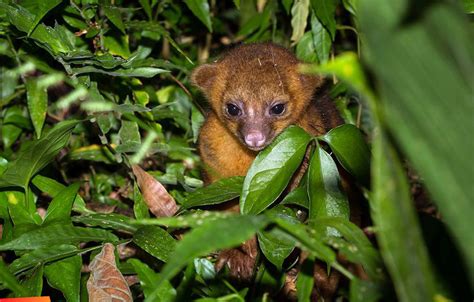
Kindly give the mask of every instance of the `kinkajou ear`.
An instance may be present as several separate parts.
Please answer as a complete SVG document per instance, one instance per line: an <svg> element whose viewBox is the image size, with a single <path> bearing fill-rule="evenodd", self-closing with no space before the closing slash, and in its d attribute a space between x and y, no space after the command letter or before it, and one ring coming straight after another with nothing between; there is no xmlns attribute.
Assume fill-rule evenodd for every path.
<svg viewBox="0 0 474 302"><path fill-rule="evenodd" d="M205 93L210 91L213 84L216 78L217 74L217 66L214 64L204 64L194 69L191 75L191 83L197 87L203 92Z"/></svg>

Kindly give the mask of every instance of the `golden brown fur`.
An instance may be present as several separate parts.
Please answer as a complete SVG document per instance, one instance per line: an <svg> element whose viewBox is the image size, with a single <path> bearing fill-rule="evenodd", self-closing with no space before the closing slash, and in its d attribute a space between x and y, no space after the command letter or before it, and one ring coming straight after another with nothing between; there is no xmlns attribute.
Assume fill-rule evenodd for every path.
<svg viewBox="0 0 474 302"><path fill-rule="evenodd" d="M298 69L299 62L291 52L284 48L270 43L258 43L239 46L231 50L215 63L202 65L193 72L192 81L205 95L210 103L211 109L201 130L199 141L199 150L206 169L206 181L209 183L221 178L245 174L258 151L268 144L289 125L294 124L298 125L313 135L319 135L342 122L334 106L328 98L314 99L315 91L323 82L321 77L299 74ZM251 132L261 133L265 138L265 145L253 148L245 143L245 137ZM245 116L235 118L226 113L226 104L230 102L240 104ZM271 116L268 109L276 102L285 104L285 112L278 116Z"/></svg>

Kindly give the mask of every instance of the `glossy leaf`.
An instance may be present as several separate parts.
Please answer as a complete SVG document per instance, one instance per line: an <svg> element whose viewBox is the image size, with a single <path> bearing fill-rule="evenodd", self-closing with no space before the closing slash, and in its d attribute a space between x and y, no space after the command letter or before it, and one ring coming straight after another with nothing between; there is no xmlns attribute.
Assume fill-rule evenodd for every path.
<svg viewBox="0 0 474 302"><path fill-rule="evenodd" d="M58 124L54 127L45 135L40 139L32 142L29 147L23 150L15 161L11 162L7 169L0 177L0 187L13 186L19 186L26 190L30 180L33 176L48 164L67 143L70 135L73 129L78 123L78 121L71 120L73 121L65 121Z"/></svg>
<svg viewBox="0 0 474 302"><path fill-rule="evenodd" d="M27 289L31 296L41 296L42 291L43 287L43 265L39 265L34 269L29 272L28 273L26 277L22 280L21 285L26 289Z"/></svg>
<svg viewBox="0 0 474 302"><path fill-rule="evenodd" d="M50 286L62 292L67 301L79 301L80 297L80 280L82 264L82 259L80 255L76 255L49 264L44 266L44 273Z"/></svg>
<svg viewBox="0 0 474 302"><path fill-rule="evenodd" d="M42 130L46 116L46 114L48 103L48 96L47 92L46 87L43 87L39 84L37 79L30 79L26 81L27 96L27 100L30 117L36 133L37 138L41 137Z"/></svg>
<svg viewBox="0 0 474 302"><path fill-rule="evenodd" d="M284 261L295 248L295 240L280 229L275 227L271 229L263 231L258 233L258 238L259 246L262 252L269 261L279 269L281 269ZM298 224L299 222L295 214L291 209L282 206L278 206L273 208L266 213L269 218L273 219L277 217L291 224Z"/></svg>
<svg viewBox="0 0 474 302"><path fill-rule="evenodd" d="M81 223L92 226L98 226L102 228L108 228L125 232L134 233L137 229L133 224L133 220L129 217L123 215L112 213L107 214L103 213L92 213L87 215L75 216L71 217L72 221Z"/></svg>
<svg viewBox="0 0 474 302"><path fill-rule="evenodd" d="M307 175L307 185L309 200L309 219L311 225L316 225L319 219L325 217L341 217L347 220L349 219L349 203L341 186L341 181L337 167L331 156L317 144L314 152L311 157ZM333 229L329 228L325 231L329 234L337 236L338 232Z"/></svg>
<svg viewBox="0 0 474 302"><path fill-rule="evenodd" d="M51 202L48 207L47 213L44 219L43 223L44 225L53 223L54 222L59 222L66 223L71 221L70 217L73 203L76 198L78 189L79 189L79 184L74 184L67 187L62 190L55 196Z"/></svg>
<svg viewBox="0 0 474 302"><path fill-rule="evenodd" d="M423 301L432 300L439 293L436 288L434 274L430 264L427 251L422 238L416 213L410 195L407 181L398 156L383 134L379 133L374 139L373 164L372 169L373 181L372 185L373 193L370 201L371 205L371 216L377 229L377 237L383 259L394 282L398 298L403 301Z"/></svg>
<svg viewBox="0 0 474 302"><path fill-rule="evenodd" d="M186 0L184 1L188 7L197 18L206 26L210 33L211 31L212 33L212 27L209 4L207 0Z"/></svg>
<svg viewBox="0 0 474 302"><path fill-rule="evenodd" d="M345 124L332 129L321 138L328 143L330 147L340 164L362 184L368 186L370 182L370 150L365 141L360 130L352 124Z"/></svg>
<svg viewBox="0 0 474 302"><path fill-rule="evenodd" d="M160 217L152 219L143 219L137 220L133 223L138 226L149 225L157 225L169 227L185 228L194 227L201 225L205 221L210 221L228 218L237 215L231 212L213 211L201 211L197 210L199 211L192 212L186 215L177 216L173 217Z"/></svg>
<svg viewBox="0 0 474 302"><path fill-rule="evenodd" d="M158 226L146 226L137 230L133 236L133 242L150 254L164 262L167 262L172 253L175 249L176 243L175 239L166 231L162 228Z"/></svg>
<svg viewBox="0 0 474 302"><path fill-rule="evenodd" d="M23 234L20 236L6 243L0 244L0 251L11 250L28 250L35 249L47 246L63 244L76 244L76 243L93 241L98 242L115 242L118 240L116 236L107 231L99 229L76 227L65 225L60 225L55 224L45 227L39 228Z"/></svg>
<svg viewBox="0 0 474 302"><path fill-rule="evenodd" d="M236 246L248 239L258 231L264 228L268 223L268 219L262 216L237 215L232 217L210 221L202 221L200 226L187 233L181 241L176 246L172 256L162 270L160 282L154 286L159 286L160 283L170 279L174 276L190 261L194 258L211 252L217 250ZM145 301L152 301L157 296L158 290L156 289ZM219 233L214 231L219 229Z"/></svg>
<svg viewBox="0 0 474 302"><path fill-rule="evenodd" d="M34 20L31 25L29 31L28 29L28 34L29 36L34 29L35 29L38 24L48 12L58 5L63 1L60 0L47 0L43 1L36 1L37 5L34 12L35 16Z"/></svg>
<svg viewBox="0 0 474 302"><path fill-rule="evenodd" d="M383 291L379 284L370 281L358 279L359 278L354 278L350 284L350 294L349 292L351 302L375 302L380 300L387 296Z"/></svg>
<svg viewBox="0 0 474 302"><path fill-rule="evenodd" d="M182 203L184 208L189 208L198 206L219 204L239 197L242 190L243 180L244 182L244 177L238 176L233 177L219 180L205 187L197 189L197 190L189 194Z"/></svg>
<svg viewBox="0 0 474 302"><path fill-rule="evenodd" d="M302 264L300 269L298 273L296 285L297 292L298 302L310 302L311 296L313 290L314 282L314 260L307 258Z"/></svg>
<svg viewBox="0 0 474 302"><path fill-rule="evenodd" d="M298 127L294 126L290 126L274 140L271 144L258 154L251 166L244 181L240 203L241 212L245 214L258 214L274 202L286 187L294 173L300 164L305 154L307 146L310 140L310 136L305 131Z"/></svg>

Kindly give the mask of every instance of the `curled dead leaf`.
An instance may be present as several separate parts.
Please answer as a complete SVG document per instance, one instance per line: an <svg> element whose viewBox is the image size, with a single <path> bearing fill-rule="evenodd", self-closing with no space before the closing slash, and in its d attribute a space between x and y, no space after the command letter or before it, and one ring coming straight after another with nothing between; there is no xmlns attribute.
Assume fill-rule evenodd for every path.
<svg viewBox="0 0 474 302"><path fill-rule="evenodd" d="M178 207L174 199L167 191L161 183L148 173L142 169L137 165L133 165L132 167L134 175L136 176L138 185L142 193L145 202L152 213L157 217L170 216L174 215L177 211Z"/></svg>
<svg viewBox="0 0 474 302"><path fill-rule="evenodd" d="M87 285L89 301L94 302L117 302L122 301L126 302L133 301L132 295L126 281L116 266L114 251L114 244L106 243L99 254L92 261L89 266L91 273Z"/></svg>

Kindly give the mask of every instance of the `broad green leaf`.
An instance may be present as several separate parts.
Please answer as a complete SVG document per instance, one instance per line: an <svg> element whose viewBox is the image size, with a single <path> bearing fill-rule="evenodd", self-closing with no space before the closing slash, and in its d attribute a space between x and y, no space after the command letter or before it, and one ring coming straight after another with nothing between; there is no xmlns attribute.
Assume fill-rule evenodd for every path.
<svg viewBox="0 0 474 302"><path fill-rule="evenodd" d="M66 187L62 184L53 179L40 175L36 175L32 180L32 184L38 189L54 198L56 196ZM77 193L73 205L73 210L82 213L89 213L93 212L86 208L85 203L81 196Z"/></svg>
<svg viewBox="0 0 474 302"><path fill-rule="evenodd" d="M472 29L462 13L446 3L426 7L419 19L408 26L402 26L402 20L406 17L404 9L407 5L405 1L385 3L379 8L383 14L374 11L374 5L380 6L378 2L365 0L360 2L360 19L361 27L365 34L370 54L367 58L368 66L376 76L381 99L379 112L384 113L381 117L399 147L422 178L444 220L449 227L463 253L472 284L474 284L474 237L469 222L474 212L472 181L474 177L474 167L471 160L474 140L470 139L474 130L472 119L473 106L472 93L474 87L472 79L472 66L474 50Z"/></svg>
<svg viewBox="0 0 474 302"><path fill-rule="evenodd" d="M24 254L19 258L16 259L10 264L9 269L12 273L17 274L29 269L39 264L42 264L78 254L80 251L78 248L72 245L54 245L50 246L46 246L41 248L35 249Z"/></svg>
<svg viewBox="0 0 474 302"><path fill-rule="evenodd" d="M36 135L38 139L40 138L44 122L46 117L46 113L48 105L48 96L46 87L39 85L38 79L29 79L26 81L27 97L27 102L31 120L33 125L35 129Z"/></svg>
<svg viewBox="0 0 474 302"><path fill-rule="evenodd" d="M332 41L335 39L336 27L335 13L336 11L337 1L335 0L311 0L311 6L316 15L318 19L324 26L329 33Z"/></svg>
<svg viewBox="0 0 474 302"><path fill-rule="evenodd" d="M228 218L209 221L201 221L201 225L186 234L182 240L177 243L176 248L173 253L173 257L169 258L167 264L162 268L160 282L154 285L158 286L163 282L170 279L174 276L190 261L196 257L204 255L217 250L237 246L265 227L269 221L263 216L236 215ZM145 301L153 301L158 293L159 289L155 289L153 292Z"/></svg>
<svg viewBox="0 0 474 302"><path fill-rule="evenodd" d="M37 1L37 6L36 6L34 11L33 12L35 16L34 20L28 31L29 36L32 32L47 13L63 1L61 0L43 0L41 1Z"/></svg>
<svg viewBox="0 0 474 302"><path fill-rule="evenodd" d="M42 291L43 287L43 265L39 265L27 274L27 276L22 280L21 285L29 292L31 296L41 296Z"/></svg>
<svg viewBox="0 0 474 302"><path fill-rule="evenodd" d="M352 124L344 124L332 129L321 138L323 141L327 142L340 164L362 184L366 186L370 185L370 150L365 141L360 130Z"/></svg>
<svg viewBox="0 0 474 302"><path fill-rule="evenodd" d="M7 169L0 177L0 188L10 186L18 186L26 190L32 177L49 163L67 143L70 135L73 129L80 121L70 120L72 121L63 121L55 126L45 135L40 139L32 142L27 149L22 150L15 161L11 162Z"/></svg>
<svg viewBox="0 0 474 302"><path fill-rule="evenodd" d="M106 146L98 145L88 145L90 146L85 146L72 150L68 155L68 159L72 161L77 160L85 160L105 163L108 164L112 164L116 163L116 159L110 150Z"/></svg>
<svg viewBox="0 0 474 302"><path fill-rule="evenodd" d="M134 203L133 207L134 213L136 219L145 219L150 218L150 215L148 207L146 204L140 191L137 183L135 181L134 185L133 194L133 199Z"/></svg>
<svg viewBox="0 0 474 302"><path fill-rule="evenodd" d="M372 168L373 183L372 184L373 194L370 201L372 218L377 231L377 240L380 247L381 253L395 286L398 298L402 301L432 301L439 292L436 289L434 272L429 261L428 254L420 230L414 206L410 198L410 193L405 174L395 150L389 143L383 133L379 133L374 139L373 163Z"/></svg>
<svg viewBox="0 0 474 302"><path fill-rule="evenodd" d="M79 301L80 297L80 282L82 263L82 259L80 255L76 255L45 265L44 269L44 273L50 286L62 292L66 299L66 301Z"/></svg>
<svg viewBox="0 0 474 302"><path fill-rule="evenodd" d="M140 285L146 298L149 297L156 289L156 296L155 301L161 302L174 301L176 297L176 290L172 286L170 282L168 281L163 282L157 289L155 285L159 282L160 276L155 272L146 264L137 259L130 259L126 261L132 265L140 281Z"/></svg>
<svg viewBox="0 0 474 302"><path fill-rule="evenodd" d="M75 216L71 217L72 221L81 223L92 226L98 226L102 228L108 228L116 230L130 233L134 233L137 229L133 224L133 220L129 217L123 215L112 213L92 213L87 215Z"/></svg>
<svg viewBox="0 0 474 302"><path fill-rule="evenodd" d="M92 241L97 242L115 242L119 239L110 232L100 229L78 227L74 227L69 225L60 225L55 224L45 227L39 228L23 234L17 238L3 244L0 244L0 251L13 250L30 250L48 246L63 244L76 244L82 242L88 242Z"/></svg>
<svg viewBox="0 0 474 302"><path fill-rule="evenodd" d="M235 216L236 214L230 212L214 211L201 211L197 210L199 211L192 212L188 214L174 217L161 217L150 219L142 219L134 221L134 224L138 226L149 225L157 225L169 227L185 228L194 227L201 225L205 221L210 221L228 218Z"/></svg>
<svg viewBox="0 0 474 302"><path fill-rule="evenodd" d="M137 230L133 236L133 242L150 254L164 262L167 262L173 251L175 249L176 243L175 239L166 231L162 228L158 226L146 226Z"/></svg>
<svg viewBox="0 0 474 302"><path fill-rule="evenodd" d="M267 147L257 155L246 176L243 185L242 194L240 200L240 209L243 214L258 214L274 202L287 186L293 174L299 166L305 154L307 146L311 138L304 130L296 126L290 126L282 133Z"/></svg>
<svg viewBox="0 0 474 302"><path fill-rule="evenodd" d="M276 227L274 227L269 230L262 231L258 233L258 238L259 246L266 258L279 269L281 269L284 261L294 249L295 245L295 240L280 229ZM266 213L270 219L279 218L286 221L291 224L298 224L299 221L293 210L290 209L283 206L278 206L273 208Z"/></svg>
<svg viewBox="0 0 474 302"><path fill-rule="evenodd" d="M103 6L104 13L107 18L124 34L126 33L124 24L123 23L119 8L111 6Z"/></svg>
<svg viewBox="0 0 474 302"><path fill-rule="evenodd" d="M195 258L194 261L194 265L196 273L196 274L204 280L211 280L215 279L216 275L216 270L215 272L214 264L209 260L205 258Z"/></svg>
<svg viewBox="0 0 474 302"><path fill-rule="evenodd" d="M150 78L162 73L168 73L169 71L164 69L152 67L143 67L124 69L109 70L101 69L91 66L73 68L72 71L75 75L78 75L90 73L97 73L121 77L139 77Z"/></svg>
<svg viewBox="0 0 474 302"><path fill-rule="evenodd" d="M310 0L295 0L291 9L291 13L292 17L291 21L292 29L291 41L297 43L303 37L306 26L309 13L310 4Z"/></svg>
<svg viewBox="0 0 474 302"><path fill-rule="evenodd" d="M245 177L237 176L233 177L219 180L205 187L197 189L197 190L189 194L182 203L183 208L189 208L198 206L218 204L227 201L238 198L242 190L243 181Z"/></svg>
<svg viewBox="0 0 474 302"><path fill-rule="evenodd" d="M322 148L317 144L314 152L311 157L307 175L307 185L309 200L309 219L311 225L317 225L320 218L327 217L341 217L347 220L349 219L349 203L345 194L341 186L341 181L337 167L331 156ZM329 228L326 231L328 235L338 236L340 234L333 229Z"/></svg>
<svg viewBox="0 0 474 302"><path fill-rule="evenodd" d="M26 297L31 296L29 292L26 288L19 284L18 280L15 277L8 269L2 259L0 259L0 284L9 289L18 297Z"/></svg>
<svg viewBox="0 0 474 302"><path fill-rule="evenodd" d="M307 258L303 263L298 273L296 284L298 302L310 302L311 295L313 290L314 282L314 260Z"/></svg>
<svg viewBox="0 0 474 302"><path fill-rule="evenodd" d="M188 7L197 18L208 28L209 32L212 32L212 25L211 21L210 10L208 2L208 0L184 0L184 1Z"/></svg>
<svg viewBox="0 0 474 302"><path fill-rule="evenodd" d="M55 196L51 202L48 207L47 213L44 219L43 224L45 225L57 222L67 223L71 221L70 217L73 203L76 198L79 187L78 183L66 187L62 190Z"/></svg>
<svg viewBox="0 0 474 302"><path fill-rule="evenodd" d="M319 20L312 13L311 20L311 30L313 41L313 46L317 54L320 63L324 63L328 61L330 52L332 46L331 37L329 33Z"/></svg>

